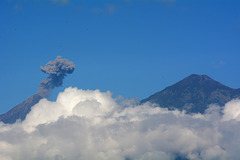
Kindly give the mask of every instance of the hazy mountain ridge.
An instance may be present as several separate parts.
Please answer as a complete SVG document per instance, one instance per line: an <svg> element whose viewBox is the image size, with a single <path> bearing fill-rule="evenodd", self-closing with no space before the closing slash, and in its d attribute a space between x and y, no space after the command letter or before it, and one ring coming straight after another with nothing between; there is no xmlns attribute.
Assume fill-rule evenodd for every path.
<svg viewBox="0 0 240 160"><path fill-rule="evenodd" d="M240 97L240 89L234 89L226 86L214 80L206 75L199 75L193 74L180 81L173 85L168 87L161 91L156 93L145 99L140 102L143 103L147 101L158 104L162 107L172 109L176 108L181 110L185 110L188 112L198 113L203 113L207 108L209 104L217 104L222 106L226 103L232 99Z"/></svg>

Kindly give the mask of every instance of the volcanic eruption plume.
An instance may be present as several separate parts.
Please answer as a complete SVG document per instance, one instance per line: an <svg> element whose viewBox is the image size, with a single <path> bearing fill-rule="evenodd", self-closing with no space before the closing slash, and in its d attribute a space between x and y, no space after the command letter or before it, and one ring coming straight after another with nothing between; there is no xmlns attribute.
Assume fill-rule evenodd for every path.
<svg viewBox="0 0 240 160"><path fill-rule="evenodd" d="M24 120L26 116L31 110L32 106L33 106L38 103L41 99L47 96L51 90L55 87L61 86L63 82L64 77L68 74L70 74L74 71L75 67L74 63L66 59L62 59L61 55L56 57L55 61L51 61L46 64L45 67L40 67L41 71L50 75L46 78L44 80L40 82L40 86L37 92L37 94L35 94L29 97L21 103L13 108L11 110L4 114L0 115L0 121L4 122L5 123L15 123L17 119ZM0 159L2 159L1 156Z"/></svg>
<svg viewBox="0 0 240 160"><path fill-rule="evenodd" d="M62 85L64 77L68 74L70 74L74 71L75 67L74 63L66 59L64 59L60 56L56 56L58 57L53 61L48 62L44 67L41 66L40 68L42 72L49 74L49 77L45 78L44 80L40 82L40 87L37 92L37 94L43 97L46 97L51 90L55 87L58 87Z"/></svg>

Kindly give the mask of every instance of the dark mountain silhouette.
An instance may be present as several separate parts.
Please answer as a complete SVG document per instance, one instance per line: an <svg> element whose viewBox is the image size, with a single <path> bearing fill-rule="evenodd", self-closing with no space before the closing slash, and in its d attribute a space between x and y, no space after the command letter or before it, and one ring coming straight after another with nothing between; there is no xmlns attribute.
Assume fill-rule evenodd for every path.
<svg viewBox="0 0 240 160"><path fill-rule="evenodd" d="M27 114L31 111L31 107L38 103L43 97L37 94L35 94L29 97L21 103L10 110L7 113L0 115L0 121L1 121L5 123L9 123L11 124L16 122L16 120L21 119L19 120L24 120Z"/></svg>
<svg viewBox="0 0 240 160"><path fill-rule="evenodd" d="M140 102L143 103L147 101L158 104L162 107L164 107L172 110L176 108L180 110L185 110L189 113L203 113L207 109L209 104L217 104L223 106L227 102L235 98L240 98L240 89L233 89L222 84L214 80L206 75L199 75L193 74L171 86L168 87L161 91L156 93L145 99Z"/></svg>

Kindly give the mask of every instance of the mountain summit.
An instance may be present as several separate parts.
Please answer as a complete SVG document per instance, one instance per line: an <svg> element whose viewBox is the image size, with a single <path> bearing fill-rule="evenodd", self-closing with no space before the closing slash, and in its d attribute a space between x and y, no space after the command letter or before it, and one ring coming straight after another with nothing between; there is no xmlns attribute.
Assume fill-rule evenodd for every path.
<svg viewBox="0 0 240 160"><path fill-rule="evenodd" d="M172 109L176 108L180 110L185 110L189 113L203 113L207 109L209 104L217 104L222 106L226 103L232 99L236 98L240 98L240 89L234 89L226 86L214 80L206 75L201 75L193 74L171 86L168 87L161 91L156 93L145 99L140 102L143 103L147 101L158 104L162 107L166 107L167 108Z"/></svg>

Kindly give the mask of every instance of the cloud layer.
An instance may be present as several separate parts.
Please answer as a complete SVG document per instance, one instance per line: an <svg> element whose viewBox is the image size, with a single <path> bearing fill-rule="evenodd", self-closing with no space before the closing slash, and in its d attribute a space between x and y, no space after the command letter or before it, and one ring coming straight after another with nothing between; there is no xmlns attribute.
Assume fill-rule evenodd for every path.
<svg viewBox="0 0 240 160"><path fill-rule="evenodd" d="M224 110L217 106L213 105L207 110L205 114L196 114L190 115L176 110L172 111L162 108L157 107L153 104L147 103L138 106L133 100L123 100L117 101L113 99L110 92L101 92L98 90L82 90L75 88L68 88L58 95L56 102L51 102L46 99L42 99L39 103L34 106L23 122L18 122L11 125L0 123L0 160L7 160L84 160L82 159L101 160L111 159L118 160L126 160L135 159L139 160L174 159L178 156L186 157L189 159L238 159L240 156L239 152L240 144L240 100L233 100L225 105Z"/></svg>

